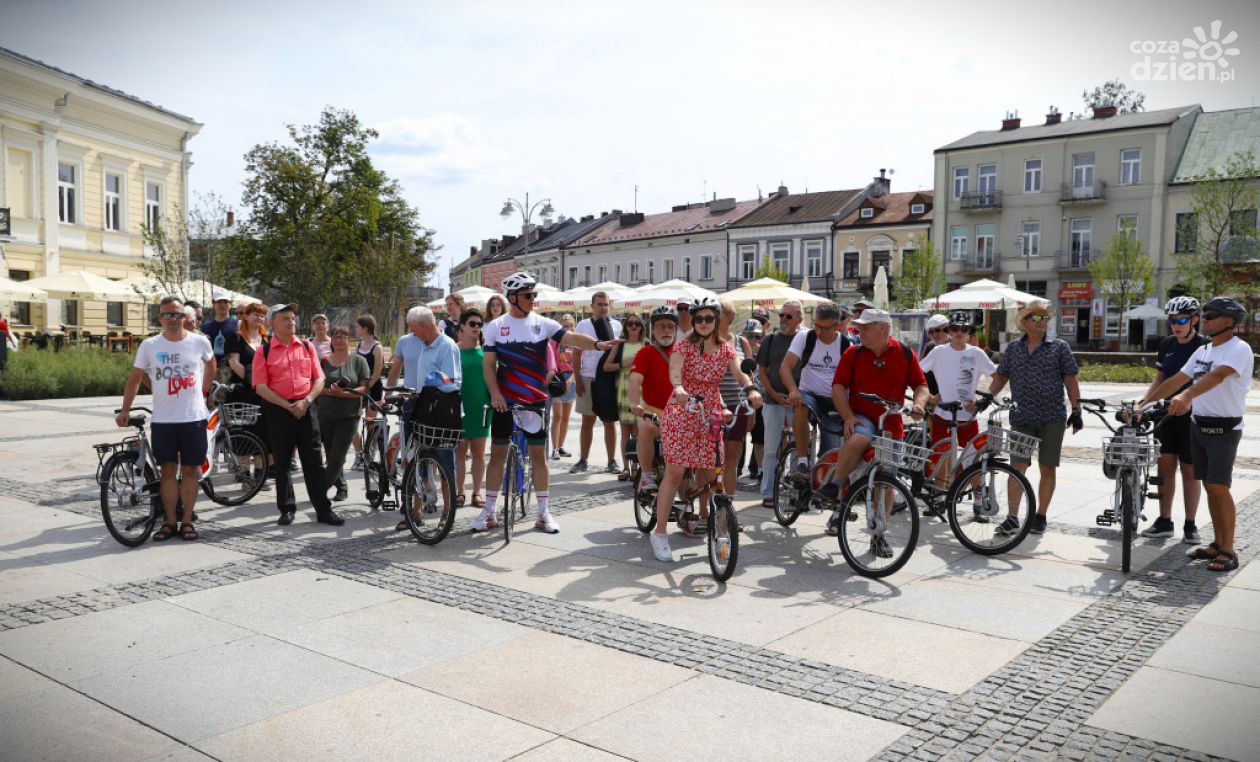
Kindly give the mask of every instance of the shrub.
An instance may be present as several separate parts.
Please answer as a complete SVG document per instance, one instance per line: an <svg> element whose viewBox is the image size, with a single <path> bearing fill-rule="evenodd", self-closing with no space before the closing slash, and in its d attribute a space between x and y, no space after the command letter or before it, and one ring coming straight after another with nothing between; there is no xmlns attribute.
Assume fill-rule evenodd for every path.
<svg viewBox="0 0 1260 762"><path fill-rule="evenodd" d="M1117 364L1097 364L1081 363L1078 379L1083 382L1149 383L1154 379L1156 371L1152 368L1139 365Z"/></svg>
<svg viewBox="0 0 1260 762"><path fill-rule="evenodd" d="M0 398L15 400L66 397L121 395L133 358L130 354L112 355L102 348L71 348L58 351L28 348L9 355L8 367L0 376Z"/></svg>

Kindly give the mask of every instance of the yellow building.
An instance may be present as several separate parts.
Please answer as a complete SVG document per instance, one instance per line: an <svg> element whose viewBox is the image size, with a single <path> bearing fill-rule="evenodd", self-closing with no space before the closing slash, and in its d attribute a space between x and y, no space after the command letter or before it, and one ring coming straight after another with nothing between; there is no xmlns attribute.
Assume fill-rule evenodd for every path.
<svg viewBox="0 0 1260 762"><path fill-rule="evenodd" d="M116 280L142 274L139 265L145 255L142 226L163 222L168 216L186 214L190 159L187 147L202 125L189 118L0 47L0 208L10 208L12 232L0 245L0 275L21 281L73 270L84 270ZM17 303L4 307L16 332L75 325L98 336L110 331L142 333L148 330L148 308L140 303L50 300L46 303Z"/></svg>
<svg viewBox="0 0 1260 762"><path fill-rule="evenodd" d="M839 299L843 301L871 296L877 271L882 265L891 283L900 275L903 255L921 245L921 241L929 240L933 214L934 191L924 190L911 192L891 193L865 199L862 203L834 225L834 247Z"/></svg>

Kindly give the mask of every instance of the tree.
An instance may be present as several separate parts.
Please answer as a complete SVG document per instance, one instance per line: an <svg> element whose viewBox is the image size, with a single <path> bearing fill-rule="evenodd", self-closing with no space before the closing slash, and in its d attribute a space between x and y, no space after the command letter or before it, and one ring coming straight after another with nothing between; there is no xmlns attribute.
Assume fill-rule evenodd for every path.
<svg viewBox="0 0 1260 762"><path fill-rule="evenodd" d="M755 278L759 279L768 277L786 283L790 282L788 273L775 265L767 254L763 258L761 264L755 272Z"/></svg>
<svg viewBox="0 0 1260 762"><path fill-rule="evenodd" d="M432 231L420 226L418 212L404 201L399 184L374 167L366 148L377 132L362 125L352 112L325 107L316 125L288 126L289 142L257 145L245 155L247 176L243 197L249 218L233 252L233 265L251 276L266 294L297 302L309 313L336 304L361 306L370 301L384 309L400 303L408 285L422 284L434 266L427 256L433 251Z"/></svg>
<svg viewBox="0 0 1260 762"><path fill-rule="evenodd" d="M1097 87L1091 91L1087 90L1082 92L1082 98L1086 109L1092 109L1107 104L1114 105L1119 113L1134 113L1144 111L1145 94L1130 88L1118 79L1112 79Z"/></svg>
<svg viewBox="0 0 1260 762"><path fill-rule="evenodd" d="M944 289L944 264L942 258L926 235L917 235L911 238L912 248L903 252L900 274L894 282L894 302L904 307L915 308L926 299L939 295Z"/></svg>
<svg viewBox="0 0 1260 762"><path fill-rule="evenodd" d="M1154 264L1130 226L1113 236L1101 257L1088 263L1089 272L1102 293L1123 312L1135 303L1143 301L1153 292L1154 278Z"/></svg>
<svg viewBox="0 0 1260 762"><path fill-rule="evenodd" d="M1177 272L1178 284L1185 293L1200 295L1206 298L1223 293L1225 289L1245 294L1260 293L1260 285L1255 278L1229 278L1231 268L1256 258L1257 223L1256 211L1260 204L1260 195L1256 182L1260 169L1252 152L1237 152L1228 159L1223 170L1212 167L1196 178L1190 190L1192 214L1184 220L1178 232L1189 252L1177 254Z"/></svg>

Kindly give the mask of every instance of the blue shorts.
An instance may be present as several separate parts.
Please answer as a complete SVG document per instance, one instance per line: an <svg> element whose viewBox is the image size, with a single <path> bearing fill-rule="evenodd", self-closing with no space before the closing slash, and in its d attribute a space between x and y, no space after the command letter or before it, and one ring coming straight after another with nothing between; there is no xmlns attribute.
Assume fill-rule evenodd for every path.
<svg viewBox="0 0 1260 762"><path fill-rule="evenodd" d="M801 391L803 404L808 408L813 411L818 422L820 438L820 447L819 452L823 453L840 446L843 438L843 422L838 418L832 417L828 414L836 409L830 396L816 395L809 392Z"/></svg>
<svg viewBox="0 0 1260 762"><path fill-rule="evenodd" d="M187 467L200 467L205 460L208 448L206 420L178 423L152 423L150 439L155 459L158 464L179 463Z"/></svg>
<svg viewBox="0 0 1260 762"><path fill-rule="evenodd" d="M864 416L854 413L855 423L854 434L867 436L872 439L878 435L878 430L875 423L870 419Z"/></svg>

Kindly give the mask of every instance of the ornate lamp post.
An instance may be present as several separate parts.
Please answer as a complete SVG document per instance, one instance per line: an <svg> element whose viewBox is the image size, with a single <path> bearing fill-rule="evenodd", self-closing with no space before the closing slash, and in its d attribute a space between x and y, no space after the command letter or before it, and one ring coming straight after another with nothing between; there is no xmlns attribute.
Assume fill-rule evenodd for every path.
<svg viewBox="0 0 1260 762"><path fill-rule="evenodd" d="M523 222L522 231L525 241L521 257L528 255L529 247L530 221L535 211L539 211L541 217L545 223L555 212L549 198L540 200L531 205L529 195L527 192L524 203L510 197L506 200L499 214L506 219L512 216L513 211L517 211L521 214Z"/></svg>

